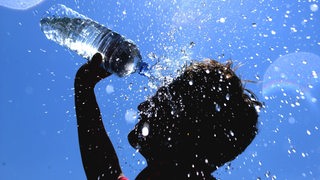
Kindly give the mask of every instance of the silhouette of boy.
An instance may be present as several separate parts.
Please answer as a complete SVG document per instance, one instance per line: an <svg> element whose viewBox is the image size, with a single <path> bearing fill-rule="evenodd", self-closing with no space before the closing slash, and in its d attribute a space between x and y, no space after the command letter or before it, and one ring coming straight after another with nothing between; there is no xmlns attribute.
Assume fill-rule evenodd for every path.
<svg viewBox="0 0 320 180"><path fill-rule="evenodd" d="M173 82L158 89L155 95L139 105L140 117L138 122L128 136L130 144L140 152L146 158L147 166L135 179L151 180L216 179L210 175L216 169L241 154L252 141L257 133L257 124L258 114L256 108L261 105L250 91L245 89L239 79L231 68L231 63L223 64L213 60L207 60L200 62L194 62L183 71ZM94 87L99 81L111 75L100 66L102 62L102 56L98 53L93 56L92 60L81 67L78 71L75 78L75 99L78 129L79 141L83 165L88 179L126 179L122 173L116 153L104 127L99 108L94 93Z"/></svg>

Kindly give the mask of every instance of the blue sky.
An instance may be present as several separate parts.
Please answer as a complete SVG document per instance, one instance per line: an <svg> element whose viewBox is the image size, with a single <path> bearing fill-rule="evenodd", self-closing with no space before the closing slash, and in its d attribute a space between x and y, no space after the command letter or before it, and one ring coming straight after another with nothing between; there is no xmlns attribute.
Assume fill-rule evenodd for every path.
<svg viewBox="0 0 320 180"><path fill-rule="evenodd" d="M216 178L227 179L320 179L320 129L320 121L318 113L320 109L320 85L318 77L320 73L320 5L317 0L267 1L255 1L245 2L240 0L208 1L185 0L115 1L73 1L54 0L43 2L36 6L25 10L18 10L0 6L0 51L1 55L0 90L0 179L85 179L78 144L73 93L73 79L77 69L86 61L74 53L46 39L39 26L41 17L49 7L55 4L64 4L71 8L132 39L139 47L144 60L154 64L154 59L150 58L153 52L164 64L176 68L184 62L185 58L200 60L207 58L217 59L222 62L232 59L236 65L242 64L236 73L244 79L257 81L257 83L247 83L247 87L253 90L266 107L261 110L259 122L259 134L249 148L235 160L214 173ZM125 112L136 112L136 106L155 91L148 83L148 78L134 74L125 78L111 77L98 84L96 92L106 127L117 151L124 172L131 180L146 166L145 161L127 142L126 136L137 120ZM192 41L194 46L190 47Z"/></svg>

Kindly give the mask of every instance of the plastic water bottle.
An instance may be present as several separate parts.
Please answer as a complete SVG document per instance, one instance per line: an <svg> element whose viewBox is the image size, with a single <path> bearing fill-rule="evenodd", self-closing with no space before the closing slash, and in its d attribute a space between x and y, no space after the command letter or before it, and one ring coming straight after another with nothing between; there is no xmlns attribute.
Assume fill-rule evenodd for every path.
<svg viewBox="0 0 320 180"><path fill-rule="evenodd" d="M43 17L40 22L41 29L48 39L52 40L57 43L74 51L81 56L89 60L91 59L94 54L98 52L101 53L104 58L102 66L110 73L114 73L121 77L125 76L137 71L142 72L149 66L146 63L142 62L142 58L138 49L134 42L96 22L63 5L59 4L50 8Z"/></svg>

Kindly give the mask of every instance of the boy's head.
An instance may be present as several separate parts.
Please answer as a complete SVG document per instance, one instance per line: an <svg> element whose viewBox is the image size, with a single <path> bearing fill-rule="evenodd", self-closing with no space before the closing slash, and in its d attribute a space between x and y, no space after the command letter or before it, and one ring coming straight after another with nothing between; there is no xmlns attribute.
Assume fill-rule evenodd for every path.
<svg viewBox="0 0 320 180"><path fill-rule="evenodd" d="M155 161L172 160L178 163L191 163L212 172L218 167L231 160L244 151L249 144L251 143L257 132L257 124L258 114L255 106L261 106L260 102L256 101L250 91L245 90L240 80L236 75L231 68L231 63L223 64L213 60L206 60L202 62L196 62L187 67L173 82L166 86L161 87L154 96L139 105L140 115L140 120L133 131L129 135L129 140L132 146L138 148L148 161Z"/></svg>

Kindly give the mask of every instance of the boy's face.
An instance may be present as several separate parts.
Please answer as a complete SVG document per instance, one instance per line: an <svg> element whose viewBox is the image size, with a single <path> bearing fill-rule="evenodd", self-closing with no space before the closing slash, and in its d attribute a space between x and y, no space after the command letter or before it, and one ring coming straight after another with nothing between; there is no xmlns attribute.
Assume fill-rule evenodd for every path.
<svg viewBox="0 0 320 180"><path fill-rule="evenodd" d="M168 87L161 87L154 96L143 102L137 107L140 112L139 122L135 125L134 129L130 132L128 136L129 142L134 148L139 149L140 153L146 157L156 155L164 149L166 149L170 146L170 142L173 137L172 132L175 128L175 124L173 112L173 106L172 96L169 92Z"/></svg>

